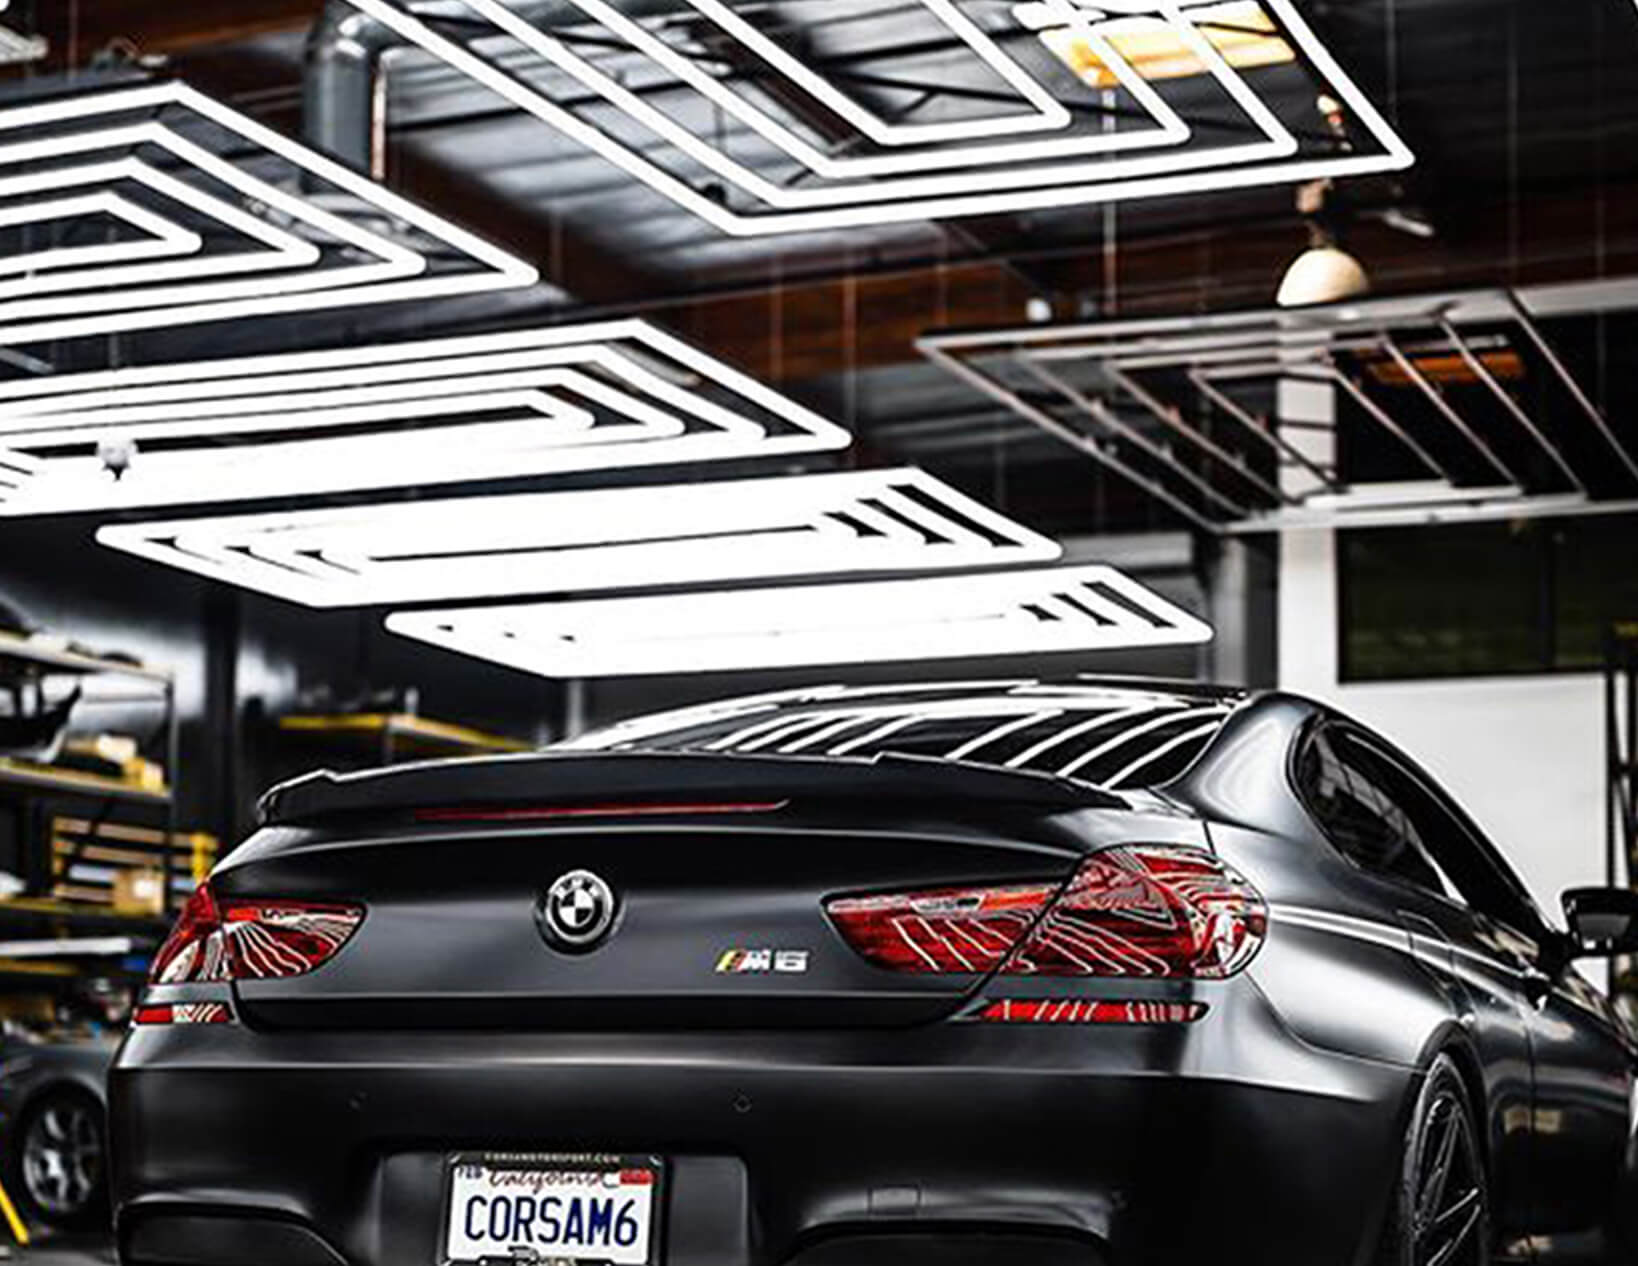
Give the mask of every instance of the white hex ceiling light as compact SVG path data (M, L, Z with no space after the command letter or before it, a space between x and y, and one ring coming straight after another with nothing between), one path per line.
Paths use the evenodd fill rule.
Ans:
M970 118L917 123L884 120L763 33L723 0L683 1L779 80L780 87L856 130L827 148L797 114L779 114L773 95L748 92L606 0L569 0L600 32L695 96L699 117L728 116L771 147L770 157L796 163L805 180L767 174L718 145L706 127L658 108L619 77L498 0L453 0L462 15L517 43L542 68L623 115L653 140L640 146L554 100L533 80L425 22L406 0L349 0L377 21L718 228L733 235L824 230L909 220L1034 210L1397 170L1412 165L1413 155L1303 21L1291 0L1260 0L1258 10L1316 80L1311 87L1340 101L1359 133L1345 150L1314 148L1259 93L1256 77L1231 64L1210 35L1224 4L1121 0L1092 7L1068 0L1019 5L1011 36L1030 35L1029 58L1016 56L968 14L974 0L919 0L925 21L971 51L986 75L1017 96L1017 108ZM1190 128L1159 84L1149 82L1117 48L1116 38L1150 26L1170 34L1201 71L1187 85L1195 115L1202 85L1211 85L1215 128ZM1108 127L1104 99L1038 41L1044 27L1071 31L1117 86L1119 99L1142 124ZM705 191L715 181L731 194L726 201Z
M1111 567L1083 566L979 574L433 610L395 612L386 619L392 632L481 659L551 678L588 678L1090 651L1204 643L1213 637L1210 627Z
M899 571L1036 563L1057 559L1059 547L915 469L897 469L674 485L463 498L103 527L96 535L101 544L197 574L314 607L379 605L707 583L842 572Z
M921 0L922 4L978 53L981 59L1019 92L1038 113L1020 117L986 118L907 126L878 120L718 0L691 0L694 6L829 109L860 126L863 134L880 146L950 141L966 136L1062 129L1072 116L947 0ZM790 208L956 190L971 182L965 177L894 184L890 189L808 190L788 188L731 159L556 40L539 31L498 0L464 0L481 16L714 171L774 206ZM572 0L587 16L610 28L660 65L819 176L835 180L870 176L901 177L911 172L951 168L951 154L934 149L867 156L832 156L751 103L605 0ZM1086 39L1154 119L1156 127L1078 137L1067 153L1098 154L1186 141L1190 131L1169 105L1155 93L1077 9L1069 9L1065 20L1084 30ZM961 166L995 164L1065 156L1065 142L1056 140L977 146L962 150Z
M86 242L75 246L20 252L0 257L0 277L24 274L29 294L53 287L54 277L41 275L57 269L163 257L180 257L198 252L205 245L200 235L107 191L13 206L0 206L0 229L16 229L29 225L60 221L83 222L99 217L122 224L135 236L116 241ZM0 293L17 293L22 287L9 287Z
M846 448L850 433L713 357L641 320L620 320L368 347L179 363L0 382L0 517L293 496L816 453ZM122 445L133 457L117 480L105 468L99 448Z
M72 95L0 110L0 228L67 220L100 230L97 245L0 254L0 299L0 342L12 344L118 333L206 321L304 312L378 302L421 300L530 285L539 279L534 267L403 197L177 81Z

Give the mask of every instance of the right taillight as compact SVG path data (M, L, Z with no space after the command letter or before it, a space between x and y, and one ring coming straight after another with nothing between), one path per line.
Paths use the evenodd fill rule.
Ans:
M156 956L150 974L150 984L172 984L291 978L306 975L330 960L351 938L365 918L363 906L276 899L237 899L218 901L207 883L193 893L169 936Z
M922 973L989 973L997 968L1036 924L1061 886L1049 883L989 888L940 889L914 893L838 899L827 904L828 916L851 946L875 965L896 971Z
M1036 884L989 888L963 888L833 900L826 909L842 937L868 960L890 970L928 974L973 973L1073 977L1220 979L1240 971L1257 952L1267 929L1267 906L1251 884L1216 856L1198 849L1172 845L1132 845L1100 851L1086 860L1067 886Z
M1194 1023L1206 1014L1207 1004L1196 1002L1173 1002L1142 1000L1116 1001L1085 999L1010 999L988 1003L978 1015L979 1020L992 1023L1025 1024L1094 1024L1149 1025Z

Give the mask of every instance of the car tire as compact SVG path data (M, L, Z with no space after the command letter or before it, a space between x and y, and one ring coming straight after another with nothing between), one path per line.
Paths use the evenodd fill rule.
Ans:
M1428 1070L1411 1113L1386 1213L1375 1266L1489 1266L1491 1259L1490 1193L1480 1137L1468 1090L1451 1057L1441 1054Z
M5 1146L5 1186L25 1218L67 1230L105 1229L108 1219L106 1124L104 1108L90 1093L74 1087L53 1087L42 1092L25 1106Z

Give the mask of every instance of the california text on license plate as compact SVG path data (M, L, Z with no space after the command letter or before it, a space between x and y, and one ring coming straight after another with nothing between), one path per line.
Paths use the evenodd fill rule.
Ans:
M654 1157L486 1153L452 1157L449 1173L444 1262L455 1266L493 1262L609 1263L613 1266L647 1266L655 1260L654 1230L662 1163Z

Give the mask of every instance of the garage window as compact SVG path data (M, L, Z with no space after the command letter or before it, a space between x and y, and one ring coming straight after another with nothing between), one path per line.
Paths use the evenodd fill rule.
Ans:
M1586 518L1420 528L1359 530L1338 535L1340 662L1344 681L1395 680L1596 670L1602 666L1605 631L1615 622L1638 619L1638 569L1633 568L1631 542L1638 531L1638 516L1595 516Z

